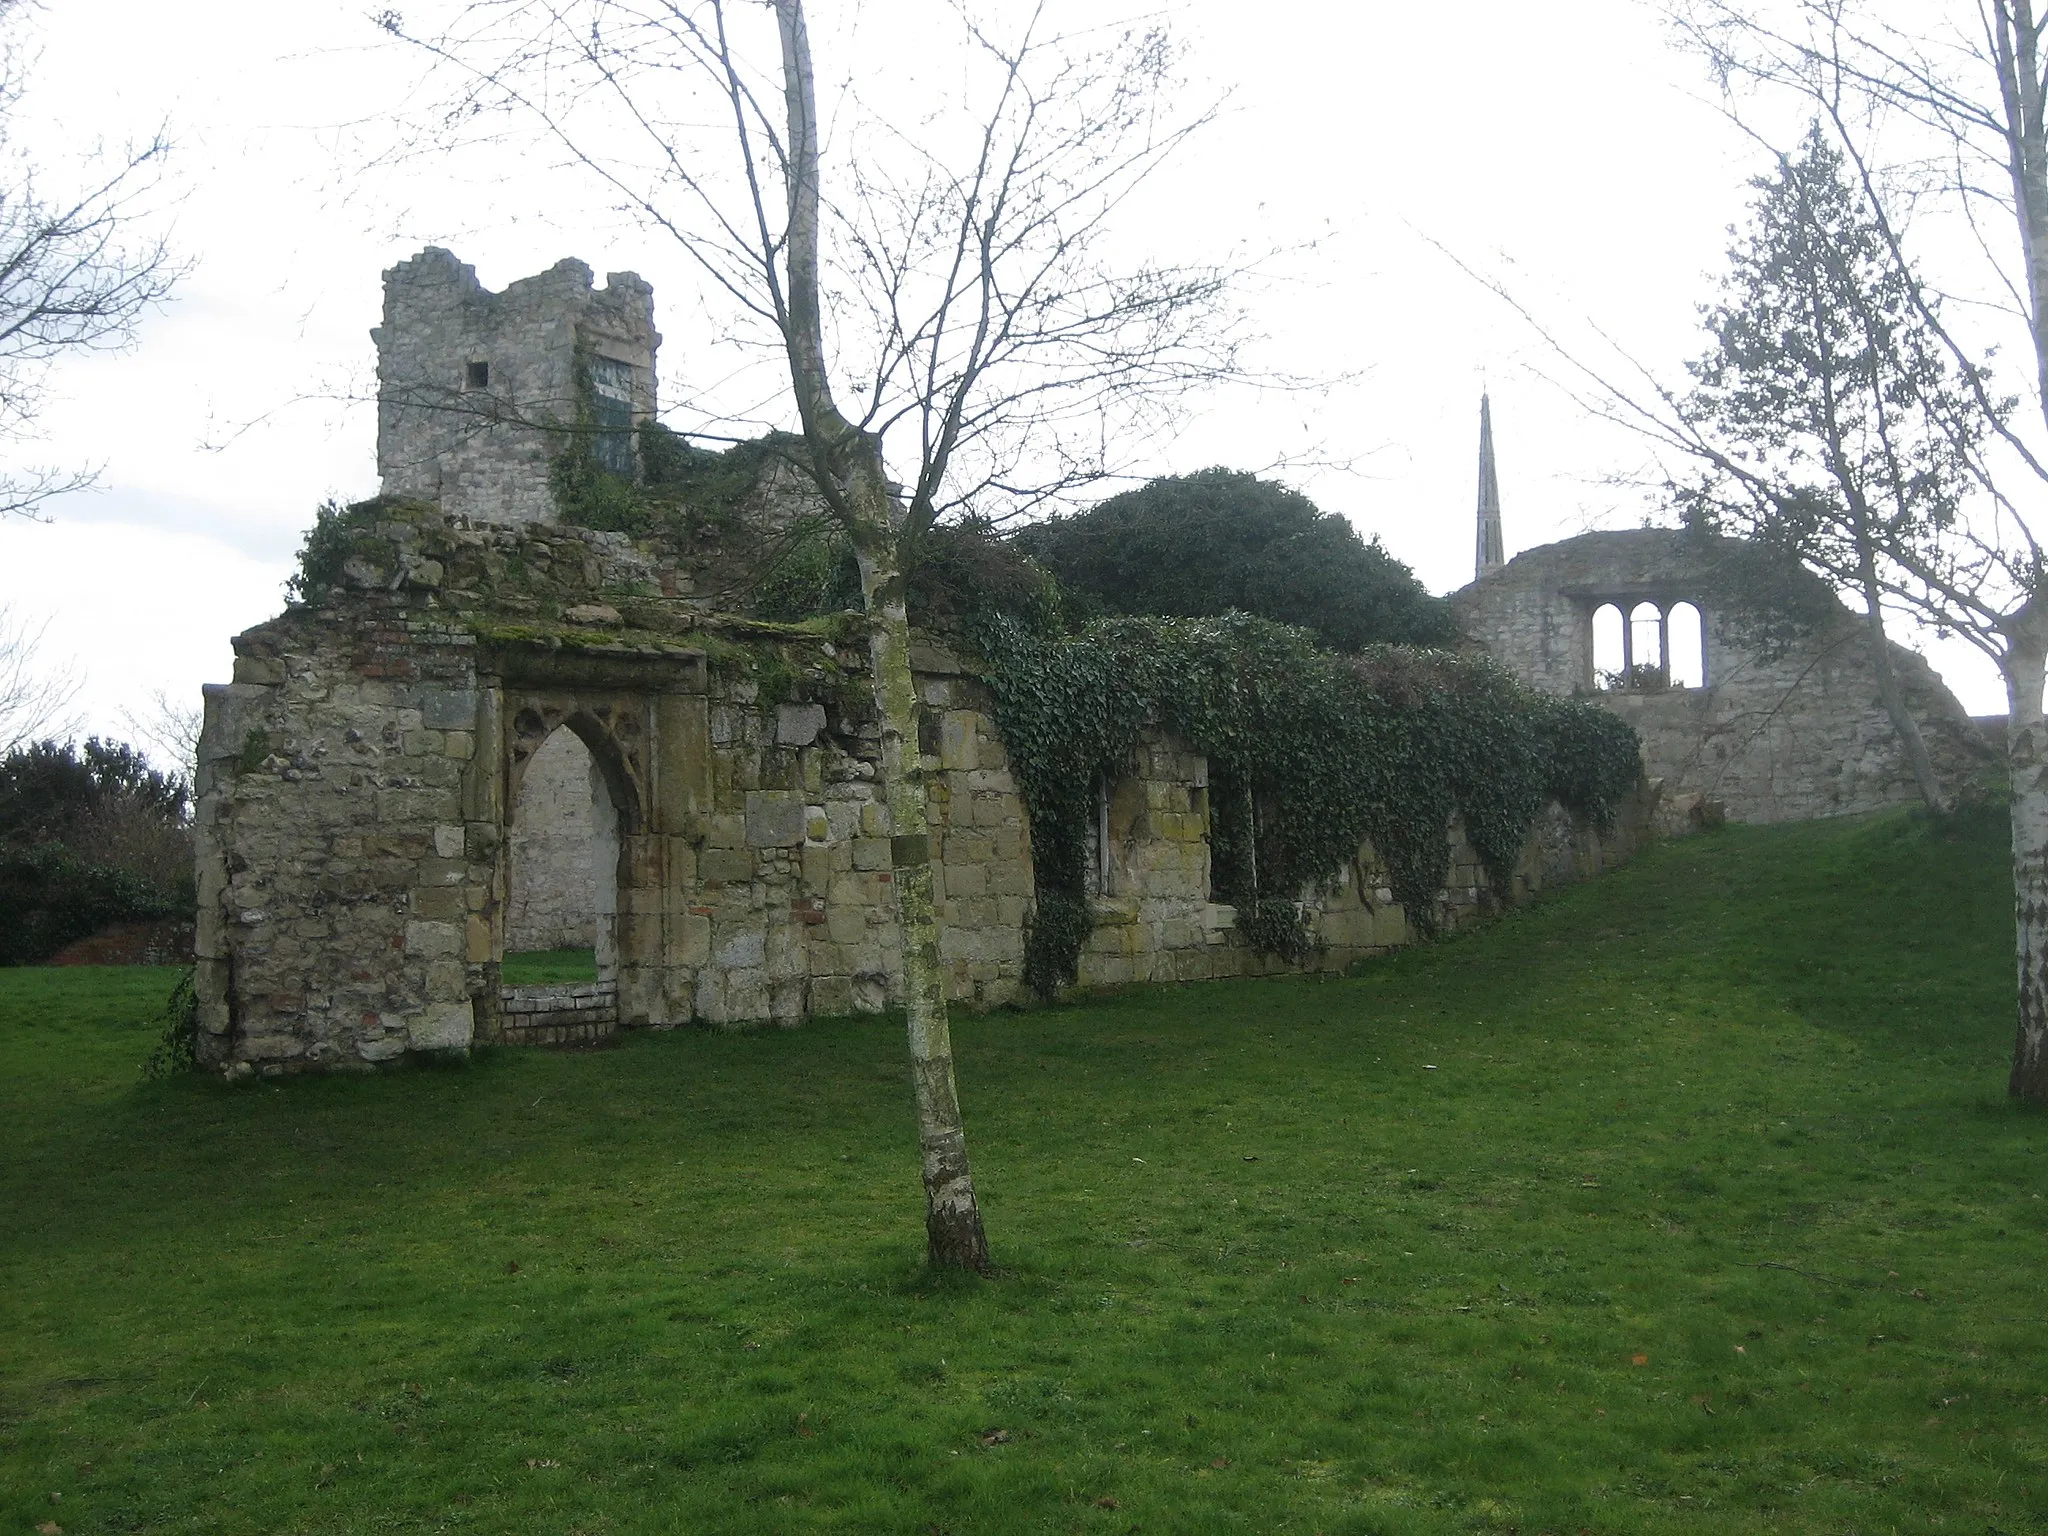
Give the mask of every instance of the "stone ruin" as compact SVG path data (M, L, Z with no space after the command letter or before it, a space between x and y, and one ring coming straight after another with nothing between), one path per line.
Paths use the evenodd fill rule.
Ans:
M1640 735L1659 830L1680 832L1721 820L1767 823L1861 813L1920 801L1919 791L1876 685L1870 632L1818 580L1790 569L1776 575L1780 585L1810 584L1806 630L1765 645L1719 595L1729 590L1729 554L1756 552L1666 528L1595 532L1532 549L1502 562L1499 541L1500 511L1489 412L1483 403L1477 579L1450 599L1463 633L1522 681L1545 692L1589 697L1629 722ZM1993 764L1994 755L1969 716L1921 655L1891 643L1891 665L1939 775L1952 792L1968 791Z
M233 682L207 687L197 790L199 1060L234 1076L370 1066L484 1042L595 1043L619 1027L748 1024L882 1010L901 998L888 825L862 620L855 613L789 626L722 611L691 553L562 523L550 492L549 459L569 432L611 434L614 467L632 469L630 427L655 410L654 335L646 284L618 273L599 291L576 262L490 295L446 252L430 251L387 272L385 323L378 329L382 497L349 511L330 577L273 620L236 637ZM913 648L944 964L951 998L978 1009L1017 1002L1034 892L1027 817L973 662L927 640ZM1155 734L1103 796L1096 840L1094 926L1080 964L1083 986L1235 976L1287 968L1251 949L1211 889L1206 760ZM1453 867L1437 916L1450 926L1549 883L1588 876L1630 853L1635 822L1603 835L1554 809L1530 842L1511 891L1496 892L1452 823ZM1371 847L1309 904L1319 966L1336 969L1414 937ZM572 988L506 986L506 953L561 945L595 949L599 980Z
M661 339L653 327L652 288L633 273L608 273L606 287L594 290L590 268L572 259L492 293L448 250L432 247L385 272L383 323L370 333L378 351L377 461L384 495L434 502L450 517L501 522L548 522L556 516L549 471L565 428L584 431L601 466L629 476L636 466L635 428L655 414L655 358Z

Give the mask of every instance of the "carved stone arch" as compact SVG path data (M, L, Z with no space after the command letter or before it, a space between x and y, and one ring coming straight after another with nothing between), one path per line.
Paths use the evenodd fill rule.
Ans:
M508 715L506 810L508 825L513 818L526 768L533 756L558 728L568 727L588 749L610 793L622 836L639 833L646 824L646 805L639 759L646 735L643 710L636 701L607 701L593 706L589 701L541 696L512 699Z

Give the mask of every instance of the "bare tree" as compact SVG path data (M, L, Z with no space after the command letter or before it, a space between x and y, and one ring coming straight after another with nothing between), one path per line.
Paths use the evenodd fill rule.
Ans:
M31 626L17 615L11 605L0 605L0 756L4 756L34 740L72 735L78 722L66 713L80 685L67 668L49 666L39 652L46 625Z
M183 271L163 238L140 234L170 144L161 134L146 143L95 153L84 166L81 183L54 188L14 133L29 64L20 36L29 0L0 0L0 441L31 439L44 402L51 364L67 354L125 346L143 312L164 297ZM0 471L0 514L30 514L49 497L90 485L96 477L90 470L38 468L15 463Z
M1731 113L1745 124L1774 97L1819 117L1860 188L1882 246L1912 308L1969 386L1975 419L1955 428L1984 438L1976 502L1912 539L1880 539L1874 575L1887 598L1932 626L1970 641L1998 667L2007 689L2018 988L2016 1044L2008 1088L2017 1097L2048 1102L2048 726L2043 717L2044 681L2048 681L2048 575L2040 539L2048 485L2048 243L2048 68L2036 0L1911 0L1674 0L1670 12L1683 42L1702 56L1726 88ZM1975 364L1979 337L1995 341L2001 329L2026 343L2033 411L2013 415ZM1943 243L1922 234L1945 217L1958 237Z
M899 122L868 110L859 89L844 90L830 157L802 0L771 0L775 35L744 38L758 11L717 0L473 0L433 32L384 16L386 29L425 48L458 89L444 119L459 134L512 121L541 135L681 251L786 369L811 478L859 562L882 739L932 1264L984 1270L990 1262L957 1099L939 943L905 585L926 534L941 518L969 511L999 519L1102 475L1125 445L1168 418L1188 388L1235 372L1239 334L1227 300L1230 270L1117 260L1111 246L1116 213L1203 116L1168 122L1159 112L1174 53L1163 33L1142 27L1081 44L1051 33L1037 9L987 22L961 7L934 6L933 18L957 30L964 90ZM754 65L772 46L779 69Z
M156 761L170 766L189 785L196 782L198 741L203 722L203 708L160 687L151 690L146 708L124 707L122 714L131 741L147 749Z

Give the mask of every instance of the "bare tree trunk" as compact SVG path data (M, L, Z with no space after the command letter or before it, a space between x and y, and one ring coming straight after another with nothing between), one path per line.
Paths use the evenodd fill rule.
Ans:
M1900 740L1925 805L1936 814L1945 814L1954 807L1937 775L1917 720L1908 708L1893 667L1879 599L1880 593L1873 556L1867 545L1861 550L1867 628L1872 649L1872 664L1880 698Z
M870 653L881 720L883 760L891 825L891 860L905 984L909 1042L927 1205L928 1261L932 1266L988 1270L990 1255L974 1189L954 1073L931 860L927 799L919 750L918 711L909 657L910 635L901 574L893 561L864 555L860 563L870 627Z
M928 1262L934 1266L988 1270L991 1260L973 1185L954 1073L931 863L927 801L919 754L918 709L909 656L909 629L901 555L906 517L888 477L878 441L859 432L836 407L825 362L819 270L819 153L814 80L802 0L774 0L782 46L787 113L790 210L786 260L788 283L785 329L793 386L820 484L846 528L860 565L869 629L874 696L881 725L886 793L891 820L892 871L905 982L909 1041L927 1206Z
M2045 121L2038 25L2033 14L2033 0L1998 0L1993 7L1992 49L2000 90L2010 178L2027 277L2029 319L2042 407L2048 412L2048 125Z
M2015 909L2018 992L2017 1032L2009 1086L2011 1096L2048 1103L2048 724L2044 724L2042 701L2048 658L2040 644L2014 645L2004 664L2010 707L2006 747L2011 778L2011 838Z

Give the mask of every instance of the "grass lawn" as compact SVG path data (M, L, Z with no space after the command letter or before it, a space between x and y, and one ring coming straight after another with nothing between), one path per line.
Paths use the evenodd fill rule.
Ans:
M502 978L503 984L515 986L591 982L598 979L594 950L587 949L557 949L508 953L503 959Z
M953 1532L1999 1532L2048 1532L2048 1117L2007 1105L2009 895L1995 821L1950 837L1895 819L1701 837L1457 942L1377 963L1356 980L1224 983L956 1024L961 1085L999 1277L935 1281L925 1273L909 1093L897 1027L869 1019L757 1034L645 1033L603 1053L490 1052L463 1068L249 1086L137 1080L166 971L0 971L0 1532Z

